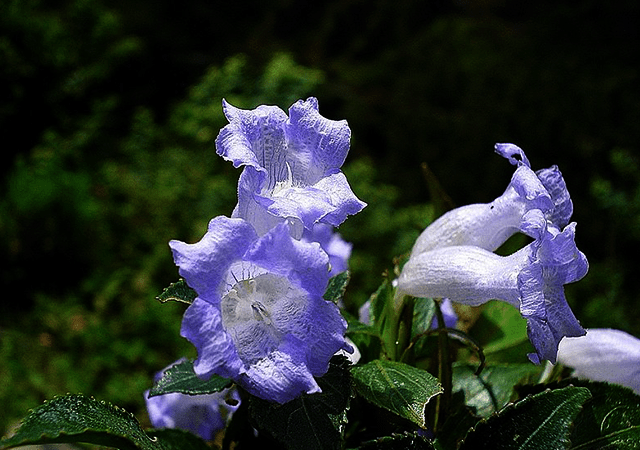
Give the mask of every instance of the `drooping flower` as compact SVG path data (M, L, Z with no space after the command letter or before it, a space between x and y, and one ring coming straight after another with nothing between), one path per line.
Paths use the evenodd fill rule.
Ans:
M564 180L557 166L533 172L523 150L512 144L496 144L496 152L518 166L507 188L503 194L490 203L466 205L449 211L430 224L418 238L412 250L412 255L444 247L460 245L472 245L491 251L497 250L509 237L518 232L526 232L528 226L524 218L525 213L533 209L541 210L547 219L562 229L569 223L573 208Z
M279 107L262 105L253 110L241 110L223 101L223 108L229 124L222 129L216 141L217 153L237 167L244 166L238 185L238 203L232 216L245 219L254 226L259 236L263 235L277 223L286 220L292 224L293 236L300 238L303 228L311 230L314 224L319 222L338 226L350 215L357 213L365 206L354 194L340 169L346 158L349 148L350 130L345 120L335 121L324 118L318 111L318 100L312 97L304 101L300 100L289 108L289 118Z
M191 432L206 440L213 440L217 432L224 428L240 404L240 398L236 389L232 387L214 394L198 395L189 395L178 393L171 393L149 397L149 390L145 391L144 396L150 421L154 428L176 428ZM182 361L177 361L156 374L155 381L159 380L165 370Z
M215 374L232 379L250 393L264 399L284 403L304 393L320 392L320 388L314 378L327 372L329 359L340 349L351 350L344 338L346 324L336 305L322 298L329 280L328 257L318 243L303 243L292 238L287 222L281 222L260 238L251 224L240 218L216 217L210 221L207 233L195 245L171 240L170 245L181 275L198 295L183 316L181 335L193 343L199 352L193 368L199 376L205 378Z
M348 268L348 261L350 257L352 249L352 244L344 240L340 234L335 231L333 226L323 223L316 223L311 230L304 229L301 240L304 242L318 242L322 249L328 254L331 269L330 272L330 277L334 276L347 270Z
M614 329L588 329L585 336L562 339L558 349L557 362L574 369L573 376L598 381L610 382L631 388L636 394L640 395L640 339L620 330Z
M543 358L555 363L558 343L565 336L580 336L585 333L567 303L564 294L564 285L579 280L588 272L587 258L575 246L575 223L571 223L561 231L548 222L540 210L535 209L525 213L526 233L536 237L535 241L511 255L503 257L476 246L467 245L446 247L420 253L412 256L403 268L397 284L399 290L416 297L449 298L455 302L471 305L478 305L493 299L503 300L517 307L527 321L528 335L536 351L528 356L533 362L539 363Z

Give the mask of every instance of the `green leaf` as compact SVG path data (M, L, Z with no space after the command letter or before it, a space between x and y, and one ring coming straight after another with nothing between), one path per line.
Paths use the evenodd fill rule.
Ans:
M337 304L343 297L350 279L350 275L349 271L345 271L331 278L328 285L327 289L323 297L325 300L330 301Z
M414 338L419 335L429 330L430 328L436 313L435 302L432 298L415 298L414 304L413 317L412 337Z
M365 399L375 405L388 410L415 423L425 429L425 408L430 399L442 392L442 388L437 378L425 371L402 363L383 360L375 360L364 365L356 366L351 369L354 380L356 391Z
M463 364L456 364L453 368L453 391L463 391L465 395L465 401L467 405L474 408L478 416L487 417L504 407L509 401L514 393L514 387L522 380L541 373L541 367L530 363L528 364L493 365L486 365L479 375L475 375L477 365Z
M588 388L592 395L592 399L586 403L583 410L576 420L571 438L572 444L571 449L578 450L617 449L623 450L640 449L640 397L627 388L616 385L604 383L573 380L574 384Z
M427 450L434 450L434 447L429 440L416 434L408 434L407 434L387 436L375 439L376 440L366 442L359 446L357 450Z
M398 313L400 312L395 310L395 301L394 296L395 292L389 274L386 274L382 284L375 293L370 296L370 321L377 330L383 345L383 349L391 359L396 359L396 344L398 336Z
M327 374L317 380L322 392L314 394L304 394L293 400L281 405L273 403L254 397L250 398L251 413L259 427L268 431L291 450L326 450L340 449L342 445L342 435L346 421L346 415L351 394L351 381L348 368L350 364L344 356L334 356L331 360Z
M166 428L164 429L152 429L147 431L147 433L152 439L156 439L161 446L163 450L212 450L203 439L189 432L177 429L172 429Z
M189 287L184 279L181 279L173 283L164 289L162 293L156 297L157 300L163 303L170 301L175 301L191 305L197 296L197 293L193 289Z
M459 450L495 449L542 450L568 449L570 444L569 438L571 425L580 412L584 403L591 397L589 390L582 387L569 386L565 388L553 390L548 390L526 398L519 402L505 407L502 411L486 420L479 423L469 432Z
M485 304L480 317L469 332L477 341L483 349L487 362L517 362L528 363L527 353L533 351L527 333L526 321L515 307L505 302L499 301L490 301Z
M26 417L18 430L11 438L0 441L0 449L32 444L65 443L82 442L128 450L135 449L149 450L164 449L163 445L154 438L145 433L133 415L126 411L111 404L78 394L72 394L58 397L37 407Z
M232 381L214 374L209 380L201 380L195 373L193 367L193 362L187 360L172 366L165 371L162 377L153 387L149 393L149 397L176 392L191 395L212 394L231 386Z

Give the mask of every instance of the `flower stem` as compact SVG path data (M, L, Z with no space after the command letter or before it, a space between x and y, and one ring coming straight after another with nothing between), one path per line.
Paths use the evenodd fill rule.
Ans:
M438 325L438 377L443 387L443 394L436 397L434 425L433 427L435 434L443 424L448 414L452 391L452 363L450 354L448 333L440 306L440 301L434 299L436 308L435 308Z

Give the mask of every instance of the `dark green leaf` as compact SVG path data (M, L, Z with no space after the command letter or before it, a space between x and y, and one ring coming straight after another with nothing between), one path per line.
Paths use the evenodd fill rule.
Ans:
M630 389L611 384L575 380L575 384L588 388L592 395L592 399L586 403L583 410L576 420L571 439L572 443L571 449L580 450L618 449L623 450L640 449L640 396L634 394Z
M195 374L192 361L184 361L174 365L165 371L162 377L153 387L149 393L149 397L176 392L190 395L211 394L222 390L228 387L232 384L231 380L214 375L208 380L202 380Z
M184 279L180 279L163 290L161 294L156 297L156 299L163 303L170 301L175 301L191 305L197 296L196 292L188 286Z
M436 439L433 445L439 450L452 450L457 449L459 443L467 433L480 419L465 403L464 395L462 391L456 391L451 397L449 408L449 412L446 416L443 423L436 432Z
M376 292L370 298L370 322L377 330L383 344L383 349L391 359L395 359L396 343L397 339L399 312L395 310L395 303L394 296L395 292L388 274L387 273L383 282Z
M323 297L325 300L330 301L337 304L343 297L350 279L350 274L347 270L331 278L328 285L327 289Z
M327 374L317 380L322 392L315 394L304 394L297 398L282 405L271 403L256 397L251 397L251 413L260 428L266 430L290 449L311 450L340 449L342 444L342 434L346 419L346 415L351 394L351 381L348 368L350 364L344 356L333 356Z
M401 363L383 360L375 360L367 364L353 367L351 371L353 376L356 389L359 394L370 403L388 410L415 423L425 429L425 408L430 399L443 392L438 379L426 371Z
M0 442L0 448L4 449L21 445L36 444L82 442L128 450L132 449L155 450L164 448L156 439L149 436L144 432L132 414L111 404L78 394L72 394L58 397L35 408L24 420L17 432L10 438Z
M374 440L366 442L359 447L358 450L433 450L434 448L430 441L424 437L416 434L405 434L401 435L395 435L382 437Z
M568 449L570 444L569 437L572 423L581 410L583 405L591 396L587 388L570 386L565 388L553 390L548 390L526 398L519 402L508 406L498 413L485 421L481 421L466 437L460 450L494 449L545 450Z
M453 391L464 391L467 406L474 408L478 416L487 417L505 406L509 401L514 393L514 387L522 380L530 376L537 375L541 372L541 367L530 363L528 364L492 365L485 366L480 375L475 375L477 365L463 364L456 364L453 368Z
M515 307L505 302L499 301L489 301L483 307L482 314L469 332L477 341L483 349L487 362L528 362L527 355L528 351L533 351L527 335L526 321Z
M161 446L163 450L212 450L203 439L189 432L177 429L167 429L156 429L148 430L147 433L151 438L156 439Z

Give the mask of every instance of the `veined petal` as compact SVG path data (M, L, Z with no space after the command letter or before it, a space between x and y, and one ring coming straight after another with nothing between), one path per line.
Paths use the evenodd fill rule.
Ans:
M214 303L220 300L216 295L218 284L231 262L239 258L247 249L250 244L257 239L257 235L249 223L240 219L235 219L219 216L210 221L207 233L198 243L190 244L175 240L169 242L176 265L179 266L179 273L186 281L188 285L198 292L201 299Z
M317 100L310 98L292 105L289 118L278 107L262 106L250 111L241 110L224 102L225 113L230 123L222 129L216 141L217 152L226 159L232 161L235 167L245 166L238 185L238 204L234 211L234 217L243 218L252 224L261 237L277 222L287 221L300 224L310 230L315 223L322 222L335 226L343 222L348 215L358 213L365 205L355 196L340 169L349 149L350 131L346 121L335 121L324 118L319 114Z
M559 228L563 228L568 224L573 213L573 204L571 199L563 177L558 167L554 165L550 168L538 170L536 174L538 178L542 183L551 196L555 206L547 213L547 218Z
M247 373L240 376L239 381L248 392L258 397L280 403L286 403L304 393L310 394L322 391L303 362L294 362L289 355L276 350L271 356L250 367Z
M194 362L194 371L200 378L207 379L215 374L228 378L233 378L245 371L244 364L239 357L233 341L223 328L220 309L203 300L197 298L187 309L183 317L180 334L194 345L198 351L198 357Z
M335 304L322 298L329 280L328 256L318 244L293 240L287 223L279 223L259 239L252 226L241 219L216 218L212 220L207 234L196 244L173 243L174 255L187 282L199 295L184 314L181 332L198 350L198 357L194 363L194 371L205 379L215 374L232 379L256 395L268 400L281 402L290 400L303 392L317 392L318 387L313 377L326 374L330 358L339 350L353 351L345 341L346 323ZM233 228L239 233L226 233Z
M529 338L537 351L529 357L535 362L545 359L555 362L558 343L564 336L581 336L584 331L568 306L564 293L564 284L575 281L585 275L588 268L586 257L574 245L574 224L568 225L562 232L552 225L547 226L540 210L532 210L526 216L536 240L510 256L503 257L475 246L450 246L412 255L403 268L397 283L398 289L412 296L448 298L455 302L471 305L479 305L491 299L503 300L519 308L523 317L527 319Z
M304 101L300 99L289 108L289 121L285 129L289 144L289 152L295 179L305 180L306 184L313 185L322 178L333 173L337 173L344 162L348 153L351 132L346 120L335 121L322 117L318 110L318 102L316 98L312 97Z
M273 179L278 180L278 171L281 167L281 162L285 160L287 150L284 132L284 124L287 120L286 114L279 107L262 105L253 110L243 110L235 107L223 100L223 110L230 124L224 127L216 140L217 153L225 159L231 161L236 168L245 165L251 166L259 170L265 170Z

